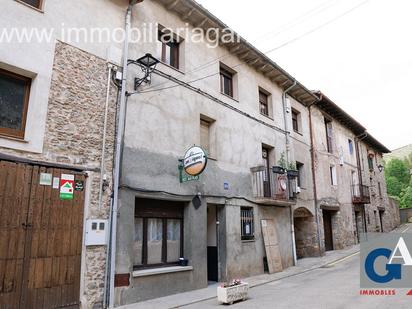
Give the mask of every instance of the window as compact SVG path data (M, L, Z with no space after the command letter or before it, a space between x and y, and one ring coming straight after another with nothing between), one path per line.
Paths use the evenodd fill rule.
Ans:
M221 92L231 97L234 97L233 86L233 76L234 74L230 72L226 69L222 67L220 69L220 76L221 88Z
M304 183L304 164L299 162L296 162L296 166L298 173L297 181L297 185L300 187L303 187Z
M161 47L160 48L160 57L162 62L168 65L177 69L179 69L179 55L180 43L177 39L173 37L173 34L168 33L161 30L159 30L158 33L158 40Z
M294 131L299 133L300 131L300 113L297 111L293 109L292 110L292 126Z
M183 204L177 202L143 199L136 199L135 214L134 256L134 268L144 268L168 265L178 265L179 258L183 257Z
M200 120L200 143L201 147L205 150L208 156L213 158L215 155L216 151L216 141L215 137L216 135L216 131L215 133L216 128L214 124L215 120L203 115L201 115Z
M378 182L378 189L379 197L382 198L382 191L381 184L382 183Z
M250 240L254 239L254 221L253 208L243 207L241 207L241 239L244 240Z
M368 167L370 171L373 171L374 170L373 157L374 157L373 154L369 154L368 157Z
M348 139L349 152L351 156L352 154L353 156L354 151L353 142L351 139Z
M269 98L268 94L264 92L261 90L259 90L259 98L260 108L260 112L262 115L269 116L269 106L268 104Z
M0 69L0 135L3 135L23 139L24 137L29 97L30 93L31 79Z
M337 184L337 180L336 167L335 165L331 165L330 168L331 185L336 186Z
M327 138L327 151L330 153L334 152L333 151L333 136L332 123L333 122L326 118L325 118L326 140Z
M40 0L19 0L19 1L27 4L38 9L41 9L42 7L42 2L44 1Z

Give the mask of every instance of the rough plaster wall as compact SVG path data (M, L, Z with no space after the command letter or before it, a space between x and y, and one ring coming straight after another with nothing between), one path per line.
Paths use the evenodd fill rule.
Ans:
M64 43L57 42L56 45L45 135L43 153L35 154L1 148L1 152L20 157L52 163L68 164L91 169L100 169L104 116L108 69L106 61ZM100 172L89 172L90 192L90 198L88 202L88 212L84 215L88 218L107 218L109 209L111 186L111 176L114 148L115 116L117 93L117 89L112 85L110 95L107 131L105 167L108 175L109 184L103 196L103 207L98 210L99 181ZM85 273L85 294L81 296L82 304L89 306L101 303L103 295L103 281L105 269L106 247L94 247L86 249L86 268L81 270Z

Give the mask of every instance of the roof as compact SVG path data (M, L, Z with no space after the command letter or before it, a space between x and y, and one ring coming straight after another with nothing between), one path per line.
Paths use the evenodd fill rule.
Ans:
M339 122L344 126L352 131L356 136L365 135L365 136L362 140L367 144L374 149L379 151L382 153L390 153L391 151L376 139L372 135L367 132L367 129L341 108L329 98L320 91L313 92L321 99L314 104L318 107Z
M375 149L383 153L390 153L390 150L369 134L363 126L331 100L324 95L319 91L315 92L308 89L271 59L234 31L235 36L239 38L238 42L222 43L220 44L227 48L230 54L234 55L265 76L285 90L294 85L287 94L306 106L314 104L326 112L352 131L356 136L367 133L363 141ZM221 31L231 28L224 23L201 5L193 0L155 0L164 6L168 11L178 15L183 20L186 22L206 30L210 28L217 28Z
M236 56L278 85L283 89L287 89L296 83L296 84L287 94L306 106L318 100L315 94L299 82L271 59L234 31L235 36L240 39L236 42L224 43L220 44L227 48L231 54ZM216 28L223 32L224 29L230 29L228 26L201 5L192 0L155 0L165 6L168 11L176 14L184 21L206 30L210 28Z

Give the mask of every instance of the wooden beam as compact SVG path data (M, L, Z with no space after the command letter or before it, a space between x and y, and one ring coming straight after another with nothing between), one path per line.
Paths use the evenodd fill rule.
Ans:
M246 52L245 53L238 56L241 60L243 60L249 56L250 52L248 51Z
M241 49L243 47L239 44L238 43L235 47L230 49L229 52L231 53L235 53Z
M171 10L172 9L180 2L180 0L177 0L173 1L169 6L168 4L167 9Z
M260 60L259 58L255 58L255 59L249 62L247 63L252 66L258 63Z
M189 21L190 20L190 16L192 15L195 10L194 8L192 9L181 18L185 21Z
M202 19L204 20L200 22L197 26L198 27L203 27L209 19L208 18L204 18L206 19Z

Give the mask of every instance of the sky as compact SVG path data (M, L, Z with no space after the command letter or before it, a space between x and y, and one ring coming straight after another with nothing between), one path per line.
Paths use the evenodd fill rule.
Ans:
M394 149L412 143L412 91L412 47L412 0L282 0L256 0L252 1L238 0L196 0L239 34L265 53L271 50L267 55L309 89L321 91L367 128L368 132L390 149Z

